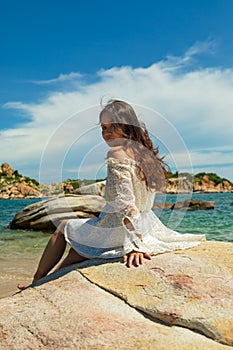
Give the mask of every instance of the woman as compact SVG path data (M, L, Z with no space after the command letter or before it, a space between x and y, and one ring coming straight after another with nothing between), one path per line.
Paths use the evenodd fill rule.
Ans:
M165 186L165 167L163 161L158 155L158 148L154 149L146 127L140 123L131 105L123 101L113 100L104 107L100 114L100 121L103 138L110 148L106 161L108 169L105 191L106 204L98 218L86 219L73 219L61 222L45 249L34 277L33 282L47 275L60 260L65 250L67 242L72 246L67 256L60 264L57 269L89 259L98 258L110 259L123 257L123 261L130 267L133 265L137 266L143 263L144 258L151 259L151 255L173 250L190 248L198 244L205 239L204 235L181 234L165 227L152 211L155 192ZM18 286L21 290L24 286Z

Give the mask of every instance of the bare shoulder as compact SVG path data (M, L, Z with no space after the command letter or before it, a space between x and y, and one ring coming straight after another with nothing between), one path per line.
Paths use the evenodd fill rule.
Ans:
M107 158L114 158L119 159L128 158L128 156L123 147L121 146L115 146L117 147L112 147L108 152L107 154Z

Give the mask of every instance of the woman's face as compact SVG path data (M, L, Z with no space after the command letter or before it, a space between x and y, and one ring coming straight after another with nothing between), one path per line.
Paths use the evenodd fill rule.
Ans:
M102 132L102 136L106 143L111 147L119 146L122 145L125 140L123 136L123 131L119 128L114 127L114 123L112 123L112 120L111 115L105 114L103 114L101 118L101 124Z

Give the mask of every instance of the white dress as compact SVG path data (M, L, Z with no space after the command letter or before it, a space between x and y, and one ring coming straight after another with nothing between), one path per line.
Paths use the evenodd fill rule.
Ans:
M184 249L196 246L203 240L205 240L205 235L183 234L179 233L168 228L159 220L152 210L155 194L146 188L145 182L140 181L136 174L136 165L135 161L127 158L122 159L108 158L106 162L108 166L108 171L105 190L105 196L106 204L98 217L89 219L72 219L68 221L65 227L65 237L68 243L81 255L87 258L115 258L120 257L132 251L148 252L153 255L179 249ZM134 231L130 231L123 223L127 217L134 228ZM138 233L142 235L142 240L138 237Z

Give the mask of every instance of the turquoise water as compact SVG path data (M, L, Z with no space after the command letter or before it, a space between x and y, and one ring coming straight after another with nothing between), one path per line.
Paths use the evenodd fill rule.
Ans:
M203 201L215 201L215 208L212 210L194 210L196 211L165 210L161 211L157 210L155 212L160 218L163 223L171 228L183 233L205 234L208 241L211 240L233 242L233 193L212 193L210 194L192 193L192 199ZM164 201L170 203L176 203L174 202L185 200L187 196L185 195L167 195L165 199L157 197L156 201Z
M22 200L0 200L0 259L11 258L9 257L27 253L31 253L38 249L39 250L43 247L48 239L49 234L41 232L37 232L22 230L10 230L6 228L10 222L14 217L17 212L21 210L26 206L39 201L39 199L24 199Z
M224 193L206 194L194 193L191 198L203 201L215 201L215 210L209 210L188 211L172 210L154 210L164 224L182 233L187 233L206 234L208 240L213 240L233 242L233 193ZM11 248L19 251L26 250L37 247L41 248L47 240L50 234L39 232L16 230L8 230L6 227L13 218L16 213L26 206L35 202L39 201L39 199L25 199L23 200L0 200L0 253L4 255L4 251L9 253ZM158 195L155 201L173 203L184 200L188 196L184 195Z

